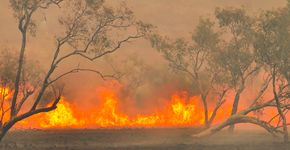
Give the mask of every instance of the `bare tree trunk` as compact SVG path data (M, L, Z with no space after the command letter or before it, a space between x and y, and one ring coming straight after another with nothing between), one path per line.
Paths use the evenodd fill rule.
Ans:
M16 114L16 107L17 99L19 91L20 81L22 71L24 62L25 50L26 50L27 38L27 29L30 23L33 12L37 9L34 9L29 12L25 12L25 13L20 19L18 24L18 28L21 33L22 37L20 52L18 60L18 66L17 70L16 75L14 86L14 91L13 96L11 102L11 108L10 119L12 119Z
M22 70L24 61L24 57L26 45L26 31L21 31L22 35L22 45L20 51L18 63L18 67L15 81L14 85L14 89L15 89L13 94L11 108L11 112L10 117L12 118L14 117L16 113L15 110L17 98L19 90L19 87L21 75Z
M214 109L210 118L208 122L208 127L210 127L213 122L213 121L216 116L217 112L219 108L220 107L215 107L215 109Z
M239 89L236 93L234 100L233 106L232 107L231 116L235 115L237 113L239 101L240 99L240 95L242 92L244 88L243 87ZM234 127L234 124L232 124L229 129L229 130L232 134L234 130L235 125Z
M0 133L0 142L1 142L5 135L4 133Z
M8 131L8 129L6 129L3 127L1 127L0 132L0 142L1 142L7 133Z
M206 98L207 96L203 94L202 93L202 97L201 95L204 109L204 117L205 121L204 119L204 124L205 128L209 128L210 126L208 116L208 107Z
M281 103L280 103L278 95L276 91L276 68L274 65L273 70L273 92L275 100L277 106L276 107L279 114L282 119L283 130L284 142L288 142L289 140L289 138L287 126L287 121L285 116L281 108Z
M258 119L254 117L251 117L243 115L234 115L232 116L231 116L226 120L218 125L217 125L199 133L200 134L193 135L193 137L198 138L202 137L206 137L214 134L225 128L225 127L240 123L250 123L255 124L263 128L268 131L268 132L274 136L276 136L277 131L276 131L275 127L272 126L268 123L264 121Z

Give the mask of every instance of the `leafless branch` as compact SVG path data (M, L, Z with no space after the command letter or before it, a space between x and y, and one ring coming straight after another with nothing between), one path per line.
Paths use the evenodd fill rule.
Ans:
M50 85L53 83L66 76L73 73L83 72L83 71L96 73L98 75L104 80L106 80L106 78L114 78L114 75L105 75L103 74L99 71L91 69L78 68L74 69L73 69L58 76L54 79L50 80L51 81L47 84Z

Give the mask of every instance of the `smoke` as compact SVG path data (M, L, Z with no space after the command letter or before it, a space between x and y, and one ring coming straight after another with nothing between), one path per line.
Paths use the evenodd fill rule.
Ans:
M198 95L192 82L181 73L170 70L167 63L158 52L150 47L149 41L144 40L138 40L127 44L118 51L110 56L115 62L115 68L117 68L122 72L127 72L126 64L123 60L132 59L132 52L141 61L147 70L139 72L135 70L129 73L125 79L120 79L122 84L119 90L123 92L120 93L121 100L124 101L122 108L132 114L137 110L130 110L128 106L133 105L143 113L148 113L164 104L164 101L169 100L171 95L177 91L188 91L190 95ZM237 0L239 1L225 0L216 1L208 0L197 0L193 1L181 0L137 0L126 0L127 4L133 11L138 19L156 26L160 33L167 35L173 38L182 37L188 38L194 27L197 23L200 16L207 16L213 13L216 7L234 7L244 5L252 12L262 9L270 9L274 7L285 6L286 0L271 0L267 1L261 0L254 1L250 0ZM62 32L57 23L58 17L62 14L56 6L46 11L40 11L36 17L38 27L36 37L29 37L26 57L39 61L42 66L43 70L47 70L50 63L55 46L54 36ZM64 95L67 99L84 107L95 105L99 103L97 92L97 88L105 82L97 75L93 73L78 73L67 77L60 82L65 85L65 91ZM17 29L17 23L9 6L9 0L2 0L0 3L0 44L4 43L17 52L20 44L20 35ZM105 59L90 63L78 58L72 58L58 68L58 73L62 72L78 65L89 67L100 70L106 74L115 74L114 70ZM142 83L135 88L129 87L136 81L140 79ZM252 90L247 92L254 93ZM137 66L128 66L132 68ZM111 0L110 2L115 3Z

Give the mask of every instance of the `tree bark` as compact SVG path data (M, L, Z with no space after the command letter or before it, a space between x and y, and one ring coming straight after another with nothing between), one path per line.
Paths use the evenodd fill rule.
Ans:
M243 115L235 115L231 116L226 120L218 125L217 125L199 133L200 134L193 135L194 138L197 138L206 137L214 134L225 128L225 127L240 123L251 123L259 126L263 128L267 131L274 136L276 136L277 131L276 131L275 127L274 127L266 122L258 119L254 117L251 117Z
M21 75L24 63L24 59L26 47L27 41L27 29L30 23L33 12L37 9L34 9L29 12L25 12L25 13L20 19L18 24L18 28L21 33L22 37L20 52L18 60L18 67L16 72L16 76L14 86L14 91L13 96L11 102L11 108L10 119L12 119L16 114L16 106L20 83Z
M235 96L234 101L232 108L231 115L232 116L236 114L238 110L238 106L240 98L240 95L244 89L244 86L242 87L237 91ZM229 130L232 134L234 131L234 127L235 127L233 123L229 128Z
M202 97L201 95L204 109L204 124L205 128L209 128L210 126L208 116L208 107L206 98L207 96L202 94Z
M278 95L276 91L276 68L274 65L273 70L273 75L272 73L273 77L273 92L276 104L276 107L279 114L282 120L283 132L284 142L288 142L289 140L288 130L287 125L287 121L285 116L281 108L281 103L280 103Z
M7 130L3 128L1 129L0 130L0 143L2 141L8 131L9 130Z
M13 118L15 116L16 112L15 110L17 98L19 90L20 82L21 75L24 61L24 57L26 45L26 31L21 31L22 35L22 45L20 51L18 63L18 67L15 81L14 85L14 89L15 89L13 94L11 107L11 112L10 117Z

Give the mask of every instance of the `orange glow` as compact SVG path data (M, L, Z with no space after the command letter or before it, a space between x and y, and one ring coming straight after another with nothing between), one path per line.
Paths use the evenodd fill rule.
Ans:
M98 87L96 93L97 97L96 101L99 103L90 103L85 99L79 100L74 102L62 97L57 106L57 109L47 113L42 113L31 117L25 120L18 122L16 126L18 128L46 128L44 129L53 128L119 128L160 127L178 127L201 126L204 124L204 112L201 100L199 96L190 96L185 92L176 92L167 100L162 99L161 105L156 106L156 108L147 108L152 111L145 113L138 112L138 108L134 109L133 114L126 111L129 108L135 107L135 105L127 103L120 98L121 84L111 83L115 85L107 87L107 86ZM216 115L214 123L220 122L229 116L231 109L231 102L222 106ZM214 105L210 102L209 113L211 116ZM1 90L5 94L9 94L9 90ZM79 106L84 103L90 106L83 107Z
M8 88L0 87L0 93L1 97L7 97L9 93L9 89Z
M40 122L40 126L44 128L59 127L59 128L63 127L72 126L78 126L82 124L81 121L79 121L74 117L73 112L69 103L64 100L64 98L62 98L58 104L56 110L49 112L44 114L44 119Z
M0 109L1 107L0 112L0 118L2 122L4 122L9 119L10 112L8 108L9 108L10 101L9 101L11 96L11 92L9 88L7 87L0 87Z
M82 115L78 115L79 110L62 97L55 110L47 113L40 114L18 123L16 127L29 128L89 128L112 128L119 127L117 128L126 127L164 127L187 126L191 126L193 125L198 126L203 124L203 111L197 107L199 101L199 97L190 97L186 96L182 93L174 94L169 102L160 110L148 115L136 114L135 117L130 117L119 109L119 101L116 94L112 91L106 90L101 95L102 100L99 106L96 106L93 112L92 109L89 110Z
M137 114L136 117L131 117L131 118L127 115L121 112L118 108L118 102L119 102L113 92L109 93L103 94L103 98L104 102L100 105L99 112L96 112L95 117L96 115L96 120L95 125L101 127L145 127L150 126L148 127L161 126L182 126L197 125L201 125L203 121L203 117L200 110L199 112L196 108L196 103L200 99L197 97L192 97L189 102L187 102L177 94L172 96L172 100L170 102L164 109L151 115L143 115Z
M117 104L118 104L114 96L115 95L109 94L102 98L104 98L104 102L101 106L98 113L97 114L96 120L95 122L97 126L103 127L120 126L124 126L128 125L129 120L128 116L125 115L117 111Z

